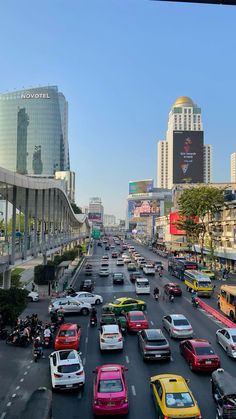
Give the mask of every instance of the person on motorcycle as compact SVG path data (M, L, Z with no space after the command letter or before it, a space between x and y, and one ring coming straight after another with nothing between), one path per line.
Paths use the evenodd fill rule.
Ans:
M49 339L51 342L52 333L50 327L51 326L46 325L46 326L43 333L44 339L46 338L50 338Z
M38 336L34 339L33 346L33 351L39 351L40 357L41 355L43 359L44 356L43 355L43 349L42 342L40 336Z
M58 319L57 314L56 312L52 312L51 315L51 322L56 324Z
M158 299L159 297L159 292L160 294L159 289L158 287L155 287L153 292L154 298Z
M197 292L196 291L192 289L191 294L192 303L194 303L197 296Z
M97 311L94 306L91 310L90 315L90 322L93 321L96 323L97 323Z

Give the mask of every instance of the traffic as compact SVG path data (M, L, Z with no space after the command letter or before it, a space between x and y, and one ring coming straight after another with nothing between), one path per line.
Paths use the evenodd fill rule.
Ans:
M201 310L193 306L195 299L190 292L191 287L199 286L204 274L197 274L197 264L181 266L181 276L173 283L173 277L168 271L168 260L156 255L149 249L136 243L126 243L110 237L102 242L94 242L92 257L88 256L73 288L67 289L63 294L46 301L29 303L29 315L21 321L20 329L24 331L27 326L30 331L25 348L25 356L34 360L28 379L29 395L37 376L37 386L43 386L53 390L52 405L52 414L54 419L59 419L65 416L91 418L95 416L126 415L133 419L146 418L216 418L236 417L236 392L227 399L227 391L224 395L226 402L220 401L216 391L217 385L211 381L213 371L218 371L218 384L222 376L222 383L228 379L227 372L234 375L236 351L236 329L229 329L218 323ZM212 287L211 293L203 295L211 305L217 307L216 289ZM21 412L25 406L21 400L15 402ZM106 269L107 275L101 275L102 269ZM205 276L205 287L210 285L208 281ZM172 259L171 264L172 274L174 272ZM38 307L40 313L34 314ZM86 279L89 271L90 279ZM12 412L9 417L14 417Z

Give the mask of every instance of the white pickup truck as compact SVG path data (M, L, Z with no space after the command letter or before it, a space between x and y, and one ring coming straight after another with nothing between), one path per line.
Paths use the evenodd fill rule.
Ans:
M150 264L146 264L145 266L144 264L143 271L145 275L155 275L155 268L154 266Z

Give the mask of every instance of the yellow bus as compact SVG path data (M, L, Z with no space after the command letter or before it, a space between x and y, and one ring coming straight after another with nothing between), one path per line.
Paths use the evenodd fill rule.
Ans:
M185 270L184 275L184 282L188 291L190 291L194 290L197 294L200 298L200 296L205 297L211 297L211 296L213 292L214 288L210 279L208 276L204 275L199 271L195 270Z
M236 286L222 285L220 288L220 292L218 296L218 305L221 311L228 316L229 316L232 321L236 321Z

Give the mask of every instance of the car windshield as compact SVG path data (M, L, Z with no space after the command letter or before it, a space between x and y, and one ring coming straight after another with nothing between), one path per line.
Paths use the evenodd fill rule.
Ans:
M61 330L59 333L59 337L71 337L75 336L75 330Z
M154 339L152 340L148 340L148 345L153 346L163 346L167 344L167 341L164 339Z
M211 355L215 354L214 350L210 347L206 346L201 346L203 347L196 347L195 350L196 354L199 355Z
M123 274L114 274L114 278L123 278Z
M133 321L141 321L145 320L145 317L142 315L130 315L130 320Z
M172 408L187 408L192 407L194 406L194 402L189 392L183 392L179 393L167 393L166 396L166 406Z
M63 374L75 372L79 370L80 370L80 364L78 363L74 364L66 365L59 365L58 368L58 372L61 373L65 373Z
M109 380L100 380L99 385L99 389L97 390L101 393L110 393L121 392L123 389L123 385L121 380L119 379L113 379Z
M207 288L211 286L211 282L206 281L202 282L203 281L199 282L199 287L203 288Z
M120 301L116 299L114 301L113 299L113 304L118 305L120 304Z
M233 342L235 342L236 344L236 335L231 335Z
M177 326L189 326L189 323L187 319L174 319L173 322L174 325Z

